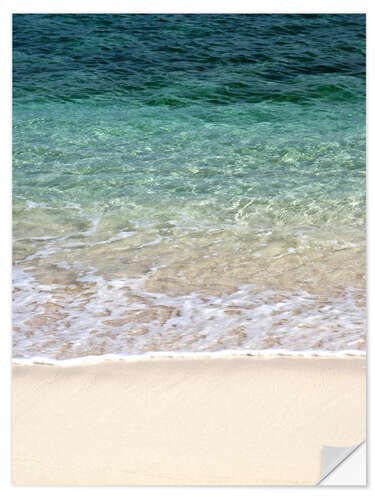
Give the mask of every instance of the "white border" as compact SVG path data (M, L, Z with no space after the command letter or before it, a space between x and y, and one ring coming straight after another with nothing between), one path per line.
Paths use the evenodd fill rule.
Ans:
M132 1L110 0L103 1L97 0L83 0L79 1L69 0L63 1L35 0L31 2L24 0L13 0L10 10L15 13L30 13L34 12L55 13L171 13L175 12L184 13L304 13L361 13L367 11L371 2L366 0L359 0L355 2L348 0L337 1L333 0L300 1L280 0L247 1L241 0L233 0L226 2L219 0L181 0L177 2L169 0L137 0Z

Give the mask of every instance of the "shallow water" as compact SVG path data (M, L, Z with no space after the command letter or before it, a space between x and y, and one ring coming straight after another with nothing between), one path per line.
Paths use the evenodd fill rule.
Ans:
M365 17L354 15L14 15L14 80L13 123L14 357L42 356L61 359L97 354L133 354L154 351L212 351L224 349L363 350L365 342Z

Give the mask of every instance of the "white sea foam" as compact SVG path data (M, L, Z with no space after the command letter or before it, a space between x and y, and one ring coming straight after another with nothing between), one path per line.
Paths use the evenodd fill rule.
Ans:
M331 351L318 350L310 351L293 351L272 349L262 350L234 350L226 349L226 350L211 352L185 352L161 351L149 352L141 354L125 355L114 354L94 355L76 358L64 359L45 358L38 356L27 358L14 358L11 362L15 365L23 366L42 365L48 365L65 367L72 366L91 365L109 361L127 361L129 362L142 360L165 359L225 359L251 357L263 359L289 357L314 359L312 358L341 359L354 358L365 359L366 353L353 350Z
M365 308L357 302L356 289L348 288L345 295L327 300L301 290L293 294L275 290L259 291L252 285L241 286L233 293L216 296L194 293L172 296L165 293L152 293L145 291L143 286L146 278L105 280L94 269L77 280L84 287L69 294L59 285L42 285L24 270L15 272L14 315L14 356L25 358L39 356L43 358L79 358L93 354L139 355L149 352L209 352L226 350L301 352L360 352L365 348Z
M365 322L364 291L351 286L337 294L335 290L342 280L342 273L337 274L332 256L341 256L337 252L359 247L359 242L336 238L334 233L317 236L301 226L290 240L265 226L250 238L248 225L243 229L233 225L229 232L207 223L204 231L196 219L183 210L177 214L180 219L167 218L159 228L145 210L141 224L136 217L112 217L112 213L89 211L78 204L71 203L64 206L82 219L73 223L67 215L65 227L59 219L51 226L56 235L21 236L14 242L21 242L19 257L14 268L13 351L16 358L66 359L108 355L130 356L153 352L181 353L214 352L229 350L252 352L363 352L365 345ZM310 287L309 293L303 286L310 283L316 268L308 266L326 258L336 275L325 298L318 295L324 283ZM248 273L249 280L263 272L260 280L240 286L230 293L224 293L225 287L215 286L218 263L223 263L220 269L227 273L222 280L226 285L242 282L242 268ZM338 265L343 272L348 268L351 273L345 283L361 283L353 279L354 272L348 264L357 262L357 253L349 256L345 253ZM239 256L252 255L248 260L238 258L237 267L231 268L230 242ZM307 269L286 285L279 276L292 275L303 267ZM176 285L164 286L163 277L176 277ZM132 278L122 275L128 269L141 278ZM27 207L31 210L46 207L30 202ZM262 287L262 280L270 280L266 288ZM268 265L274 266L264 273ZM185 264L194 262L192 268Z

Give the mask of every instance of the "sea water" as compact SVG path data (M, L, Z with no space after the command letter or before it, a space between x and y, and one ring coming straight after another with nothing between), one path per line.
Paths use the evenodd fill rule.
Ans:
M13 357L66 359L94 355L129 355L157 352L206 352L226 350L329 352L365 350L365 15L129 15L18 15L13 16Z

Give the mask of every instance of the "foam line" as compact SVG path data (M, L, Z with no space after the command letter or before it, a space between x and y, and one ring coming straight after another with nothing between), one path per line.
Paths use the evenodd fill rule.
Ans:
M88 356L66 359L55 359L42 357L20 358L14 358L11 362L15 365L37 365L74 366L90 364L94 364L106 361L133 361L154 359L169 358L203 359L208 358L232 358L248 356L267 358L281 357L326 358L344 358L353 357L362 359L366 357L365 352L356 350L328 351L321 350L307 351L297 351L268 349L266 350L224 350L212 352L186 352L158 351L132 355L126 355L108 354L92 356Z

